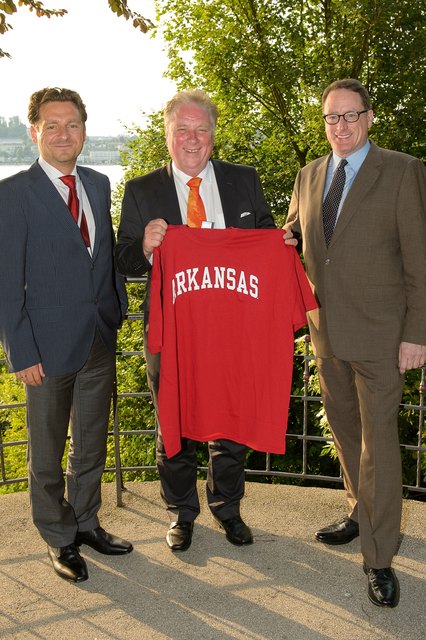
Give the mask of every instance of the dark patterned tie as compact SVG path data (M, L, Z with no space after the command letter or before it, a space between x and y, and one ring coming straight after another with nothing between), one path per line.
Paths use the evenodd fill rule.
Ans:
M323 220L324 234L327 248L333 234L339 207L346 180L345 167L347 163L347 159L342 159L337 168L334 175L328 192L324 200L322 209L323 211Z
M76 189L75 175L68 175L60 177L61 181L68 186L69 190L68 201L68 207L76 223L78 224L79 214L79 202ZM80 226L80 231L84 241L86 245L86 247L90 247L90 241L88 228L86 218L83 211Z

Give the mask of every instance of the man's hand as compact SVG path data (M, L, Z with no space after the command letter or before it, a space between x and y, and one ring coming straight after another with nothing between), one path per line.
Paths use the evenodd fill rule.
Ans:
M422 367L426 361L426 345L421 345L405 342L401 342L399 350L399 369L401 374L408 370Z
M20 371L16 372L15 373L16 378L24 383L33 386L41 386L45 374L41 363L37 364Z
M158 219L152 220L146 225L142 244L144 254L147 259L150 259L154 250L154 248L160 246L164 238L168 226L164 219Z
M297 246L298 242L298 239L294 237L293 233L290 228L289 230L285 230L283 237L285 244L295 246Z

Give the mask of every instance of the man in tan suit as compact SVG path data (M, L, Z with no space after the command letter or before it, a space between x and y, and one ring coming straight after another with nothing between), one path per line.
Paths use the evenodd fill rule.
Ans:
M373 113L368 92L358 80L348 79L332 83L324 92L322 102L326 133L333 152L314 161L300 171L295 182L286 229L301 234L307 273L321 307L310 313L309 323L325 408L343 470L350 510L349 515L316 533L316 539L327 544L345 544L359 535L370 601L379 606L397 606L399 599L399 583L391 564L399 542L402 496L401 464L397 420L405 370L422 366L426 359L426 175L424 164L412 156L380 148L367 139Z

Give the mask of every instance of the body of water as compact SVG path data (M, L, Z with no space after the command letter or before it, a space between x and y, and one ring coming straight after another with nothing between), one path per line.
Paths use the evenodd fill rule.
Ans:
M124 168L120 165L91 165L92 168L108 176L110 180L112 189L113 191L122 178L124 173ZM28 169L29 165L0 165L0 180L26 169Z

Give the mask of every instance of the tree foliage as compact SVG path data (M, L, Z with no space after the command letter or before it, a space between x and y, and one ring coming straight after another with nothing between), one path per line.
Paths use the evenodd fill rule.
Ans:
M220 128L217 138L217 149L226 159L255 164L262 176L269 199L276 213L285 211L296 171L310 160L326 152L328 148L323 132L320 102L322 90L333 80L344 77L357 77L368 87L373 100L377 123L372 133L379 144L426 158L424 130L424 108L426 93L426 40L424 0L402 0L396 3L391 0L347 0L343 3L332 0L157 0L160 28L167 43L170 62L168 75L182 88L197 86L209 91L221 109Z
M411 153L425 160L424 114L426 69L425 59L424 0L394 3L389 0L348 0L343 4L333 0L299 0L292 2L281 0L157 0L159 27L167 44L170 63L168 73L180 89L197 86L208 91L220 110L214 155L230 161L253 164L258 170L278 225L284 219L296 172L304 164L328 151L321 114L321 95L324 88L336 78L357 77L367 86L372 97L377 123L372 130L372 138L383 146ZM167 159L161 113L156 113L147 118L146 124L131 131L135 137L124 160L127 167L126 180L162 166ZM309 448L308 468L310 473L335 475L337 462L334 446L319 442ZM272 456L272 469L299 472L301 440L292 439L288 441L286 457ZM331 436L323 408L311 402L308 420L314 435ZM410 443L418 428L412 411L404 410L401 414L401 441ZM301 435L303 417L297 400L291 404L289 431ZM404 450L404 482L414 483L416 465L412 454ZM418 372L413 372L408 378L403 400L417 393ZM303 395L303 372L295 362L293 394ZM263 454L249 452L248 465L252 468L263 466ZM320 395L317 375L314 369L309 380L309 392Z
M49 18L53 16L62 17L69 12L65 9L47 9L42 1L32 0L19 0L16 7L14 0L0 0L0 36L13 28L10 22L8 22L10 16L16 13L20 7L24 7L28 8L30 12L34 12L37 17L45 17ZM108 0L108 4L111 10L118 16L132 21L134 27L139 29L145 34L149 28L153 27L153 23L142 15L130 9L126 0ZM4 51L0 47L0 57L11 57L10 54Z
M407 152L426 160L424 113L426 86L425 0L347 0L343 3L330 0L157 0L158 28L166 40L170 64L168 74L180 88L199 87L208 91L219 107L220 114L214 155L227 160L254 165L258 170L278 225L284 219L296 172L300 167L328 150L321 114L320 95L329 82L342 77L358 77L368 88L372 97L377 123L372 130L372 138L383 146ZM144 360L129 354L118 358L118 390L130 395L119 400L120 427L126 429L155 429L152 405L147 397L131 397L132 392L147 392ZM167 161L161 112L146 116L146 124L129 130L133 137L124 158L126 180L159 167ZM303 420L300 400L292 400L289 431L297 436L288 442L286 456L271 456L273 470L300 472ZM129 466L154 464L154 438L141 433L135 437L122 437L122 464ZM337 464L332 446L319 442L309 448L307 471L312 474L335 475ZM425 442L419 439L418 413L406 407L400 414L401 441L416 446ZM120 330L119 350L127 353L141 350L142 330L138 319ZM16 412L2 411L0 429L6 440L23 438L23 417ZM322 407L312 401L309 405L309 434L330 435ZM22 399L22 388L9 376L0 376L0 401L11 402ZM418 404L418 371L408 373L403 404ZM406 449L404 453L404 483L415 484L417 452ZM296 357L293 382L293 394L300 397L306 391L303 367ZM24 473L25 462L22 452L14 454L12 446L8 451L11 475ZM143 294L143 285L133 283L129 288L131 311L137 315ZM135 16L124 3L109 0L110 10L129 19ZM14 2L0 0L0 33L4 33L2 16L16 12ZM249 452L247 464L252 468L264 466L264 454ZM307 382L311 394L319 395L318 379L313 368ZM123 188L121 184L114 197L115 220L117 224ZM113 466L113 443L111 438L108 445L108 466ZM34 10L37 3L23 0L19 4ZM207 463L205 449L200 448L200 464ZM426 477L426 456L423 456L422 478ZM305 346L299 341L295 350L302 353Z

